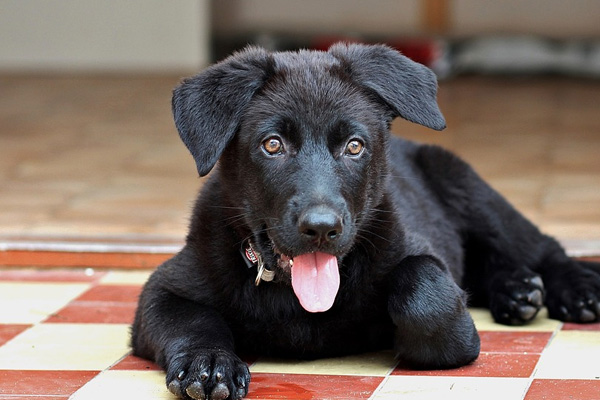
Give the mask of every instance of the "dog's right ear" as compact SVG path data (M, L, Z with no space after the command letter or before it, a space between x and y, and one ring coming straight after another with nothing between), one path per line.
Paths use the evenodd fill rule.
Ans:
M238 129L243 111L257 90L261 88L274 69L274 62L271 54L261 48L249 47L212 66L195 76L184 80L173 92L172 105L174 120L180 136L195 160L199 174L203 176L209 173Z

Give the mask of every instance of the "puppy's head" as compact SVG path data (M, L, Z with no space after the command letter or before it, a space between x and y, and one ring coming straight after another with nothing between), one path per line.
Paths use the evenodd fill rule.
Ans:
M291 282L300 303L309 311L324 311L332 307L339 285L338 260L350 251L363 224L369 219L382 198L387 166L386 147L389 123L397 116L439 130L446 126L436 102L437 83L431 71L385 46L350 45L337 44L325 52L308 51L273 53L257 48L249 48L209 68L195 77L186 80L173 93L173 111L180 136L194 157L201 176L207 174L220 158L220 174L224 194L230 205L243 208L244 224L251 232L254 244L263 255L270 269L277 269L277 274Z

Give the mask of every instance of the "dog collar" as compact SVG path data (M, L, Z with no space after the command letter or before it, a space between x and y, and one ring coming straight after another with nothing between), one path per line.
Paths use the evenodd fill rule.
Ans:
M255 249L250 240L245 241L240 249L243 258L248 268L257 267L257 275L255 281L255 285L258 286L262 280L268 282L274 279L275 272L270 270L266 268L264 261L261 254Z

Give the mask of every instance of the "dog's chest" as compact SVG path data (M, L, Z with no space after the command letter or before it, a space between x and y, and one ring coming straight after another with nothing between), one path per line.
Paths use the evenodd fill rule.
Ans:
M289 293L284 289L271 292L265 287L261 293L257 293L253 300L259 308L249 308L241 309L229 316L236 343L241 350L255 353L288 357L311 357L311 355L336 354L345 354L351 352L391 346L392 324L387 315L385 304L378 296L369 296L365 294L342 291L338 300L332 309L323 313L310 313L303 310L294 297L293 293Z

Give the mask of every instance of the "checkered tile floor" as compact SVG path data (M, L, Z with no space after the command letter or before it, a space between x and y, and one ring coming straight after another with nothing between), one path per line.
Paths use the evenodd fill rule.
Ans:
M129 330L141 286L148 276L148 272L124 272L118 271L1 269L0 274L0 399L168 399L174 398L165 388L163 372L152 363L131 356L128 344ZM458 399L463 400L478 399L526 400L559 399L600 400L600 324L586 325L566 324L540 317L531 326L512 328L494 324L487 311L474 309L472 313L482 337L482 354L473 365L449 371L411 371L396 362L391 352L305 362L260 358L250 363L252 378L248 399Z

